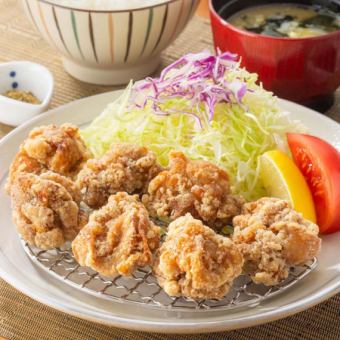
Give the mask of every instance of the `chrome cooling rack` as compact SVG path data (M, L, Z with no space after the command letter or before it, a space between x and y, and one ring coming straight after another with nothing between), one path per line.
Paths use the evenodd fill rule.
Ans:
M145 268L137 269L131 277L124 277L119 275L113 278L104 277L89 268L80 266L74 258L69 245L62 248L47 251L43 251L32 247L23 241L24 249L34 263L38 264L41 268L50 273L55 277L72 286L92 295L116 302L129 303L165 310L178 311L182 311L226 310L250 306L255 306L264 300L270 298L283 292L294 285L316 268L318 260L314 259L302 266L291 268L289 277L282 283L276 286L271 287L255 284L246 275L242 275L234 281L233 287L223 300L202 300L196 301L191 299L180 297L169 297L158 284L150 268Z

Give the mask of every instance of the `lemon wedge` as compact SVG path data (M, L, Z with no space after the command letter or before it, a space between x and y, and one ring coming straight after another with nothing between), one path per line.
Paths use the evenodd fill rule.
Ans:
M268 195L289 201L294 209L299 212L302 213L303 217L315 223L316 221L316 216L314 204L311 193L304 177L292 159L285 153L279 150L273 150L267 152L260 156L260 175L263 183Z

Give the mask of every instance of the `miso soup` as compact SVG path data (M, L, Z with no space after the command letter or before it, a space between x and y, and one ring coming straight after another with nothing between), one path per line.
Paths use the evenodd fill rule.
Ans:
M237 27L255 33L276 37L300 38L316 36L322 35L340 29L340 14L332 11L327 8L319 6L309 6L294 4L271 4L267 5L250 7L238 12L229 18L226 18L228 22Z

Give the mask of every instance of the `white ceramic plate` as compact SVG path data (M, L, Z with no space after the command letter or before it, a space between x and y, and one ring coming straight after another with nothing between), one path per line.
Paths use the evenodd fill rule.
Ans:
M323 237L323 245L319 260L319 265L317 269L290 290L280 296L266 301L257 307L223 312L185 313L164 311L162 312L129 305L119 304L88 295L56 280L46 273L38 269L29 259L23 249L11 220L10 200L4 192L4 185L10 163L14 156L20 144L34 126L53 123L59 124L67 122L83 125L90 121L103 110L107 103L111 102L119 95L119 91L103 94L76 101L42 115L16 129L0 141L0 216L1 226L0 249L0 276L10 284L27 295L40 302L67 313L89 320L114 326L137 330L173 333L194 333L227 330L252 326L282 318L306 309L340 292L340 232ZM282 107L291 112L295 118L299 119L308 127L310 132L328 141L340 150L340 125L324 116L298 105L285 101L280 101Z

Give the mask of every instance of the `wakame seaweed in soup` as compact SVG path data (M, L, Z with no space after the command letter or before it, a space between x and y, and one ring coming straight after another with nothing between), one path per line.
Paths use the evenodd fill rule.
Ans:
M227 19L228 22L237 27L255 33L276 37L301 38L322 35L340 29L340 14L323 7L317 6L309 6L294 4L272 4L268 5L250 7L238 12Z

